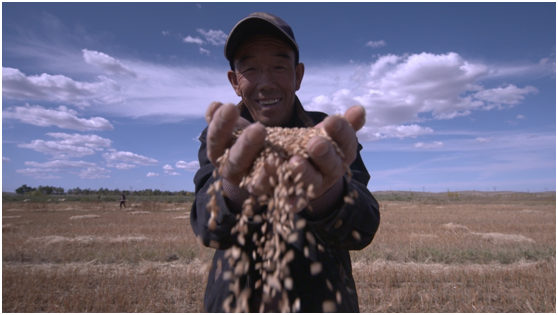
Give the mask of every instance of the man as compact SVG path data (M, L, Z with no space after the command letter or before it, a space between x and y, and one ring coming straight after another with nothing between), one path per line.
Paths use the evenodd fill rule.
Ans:
M370 177L358 152L363 148L357 141L356 133L365 123L365 110L359 106L352 107L341 117L305 111L295 93L300 88L305 66L299 62L299 50L290 26L278 17L265 13L253 13L236 24L230 33L225 46L225 55L232 67L227 75L232 87L241 100L237 106L215 102L209 105L206 115L208 126L201 134L199 155L200 169L195 176L196 198L191 211L191 224L195 233L205 246L217 247L209 274L204 303L206 312L223 312L223 302L231 293L229 287L230 281L224 279L223 274L234 269L224 257L224 251L234 245L239 246L236 235L230 232L246 198L272 193L268 178L275 175L273 165L267 165L256 181L243 189L239 187L242 177L247 174L263 146L266 134L265 126L298 127L322 127L332 139L337 142L345 158L340 157L330 142L322 137L313 137L308 143L309 160L294 155L288 162L293 166L293 177L300 173L305 184L314 186L314 198L310 200L311 211L307 208L298 208L295 202L290 208L297 218L305 219L307 224L300 233L311 233L323 251L313 250L303 253L304 240L286 245L295 252L295 259L288 265L293 284L287 295L291 305L299 298L301 312L323 312L323 300L335 301L335 310L341 312L359 312L358 299L352 272L349 250L363 250L372 240L379 224L379 205L366 187ZM216 229L208 229L210 214L205 208L211 197L207 190L215 180L212 176L217 160L230 146L230 152L220 175L225 195L217 194L218 213ZM251 266L248 274L241 279L242 288L251 288L249 303L250 312L259 312L262 299L262 290L254 285L261 275ZM353 190L359 192L354 204L346 204L343 197ZM319 260L323 271L315 276L310 273L310 264ZM234 127L244 128L243 132L231 147ZM272 302L266 305L265 311L278 311L277 304ZM343 163L351 166L352 178L349 182ZM243 247L249 254L254 246L248 240ZM264 205L260 212L267 210ZM252 222L256 229L258 223Z
M126 207L126 197L124 193L122 193L120 199L120 209L122 209L123 205L125 209Z

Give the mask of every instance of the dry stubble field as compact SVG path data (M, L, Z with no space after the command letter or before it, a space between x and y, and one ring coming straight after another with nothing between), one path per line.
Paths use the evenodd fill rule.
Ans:
M556 212L555 197L489 198L468 198L450 201L443 198L418 198L404 201L380 196L382 222L375 239L366 249L352 253L355 278L362 312L556 312ZM116 203L87 203L83 202L50 204L11 202L2 202L2 312L202 312L203 296L212 250L198 247L189 224L189 204L143 202L134 204L124 211L119 210Z

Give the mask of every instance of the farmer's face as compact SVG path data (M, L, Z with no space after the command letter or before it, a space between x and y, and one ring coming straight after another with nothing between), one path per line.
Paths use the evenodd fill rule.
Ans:
M295 66L295 53L290 46L277 38L269 35L255 35L244 42L237 51L234 59L235 71L229 71L228 76L230 82L237 95L241 97L254 120L258 121L267 126L279 126L288 122L291 118L295 100L295 93L300 87L304 71L304 65L300 63Z

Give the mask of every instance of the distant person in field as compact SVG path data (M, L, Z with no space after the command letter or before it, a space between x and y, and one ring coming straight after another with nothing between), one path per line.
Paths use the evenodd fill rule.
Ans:
M126 207L126 197L124 193L122 193L120 199L120 206L121 210L123 205L125 209Z
M289 306L299 299L301 312L323 312L323 300L336 300L335 312L359 312L357 292L352 273L350 250L361 250L370 244L379 226L380 218L378 203L367 188L370 176L359 153L362 148L355 134L365 124L365 109L358 105L348 109L343 117L305 110L295 93L300 88L304 72L304 64L299 63L299 50L291 28L285 21L271 14L258 12L250 15L236 24L229 35L225 47L225 54L231 68L227 75L233 90L242 99L238 105L211 102L206 112L207 127L199 137L201 143L198 155L200 167L194 178L196 197L190 216L193 231L205 246L216 248L208 278L204 301L204 312L223 312L224 301L230 296L230 277L223 276L235 270L235 266L230 266L224 252L233 246L242 246L244 252L252 253L253 241L247 241L241 245L232 230L245 200L252 196L270 195L271 185L258 187L257 183L267 183L274 173L262 172L255 185L250 184L245 188L240 187L242 177L247 175L264 144L267 127L321 127L339 146L345 158L339 156L331 143L323 137L317 136L309 140L307 148L309 155L308 160L298 155L291 157L290 163L297 164L292 176L301 175L305 186L314 186L314 196L309 200L312 211L306 206L292 205L291 210L300 219L306 220L306 226L300 230L299 242L288 244L285 251L292 250L296 255L289 264L292 287L288 294ZM218 213L216 228L211 230L208 225L210 214L206 208L211 196L208 190L216 179L212 176L217 160L229 146L230 154L219 177L222 181L224 194L217 194ZM250 312L259 312L260 303L265 296L261 286L255 285L262 276L253 266L257 262L250 258L250 270L241 279L240 287L251 292L248 303ZM305 235L309 235L323 251L303 251ZM328 278L310 273L310 265L319 261ZM231 147L234 127L245 127L242 134ZM348 191L359 191L355 202L344 202ZM279 312L279 305L273 300L266 306L265 311ZM350 165L352 180L348 180L343 164ZM254 230L259 231L261 223L253 221ZM265 204L257 213L266 211ZM359 238L352 237L358 232Z

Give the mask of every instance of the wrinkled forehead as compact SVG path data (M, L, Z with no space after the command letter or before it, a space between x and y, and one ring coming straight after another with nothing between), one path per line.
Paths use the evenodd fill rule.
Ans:
M294 60L295 58L295 53L292 47L276 36L269 34L256 34L243 41L235 53L235 62L250 57L254 57L260 54L270 54L285 55Z

